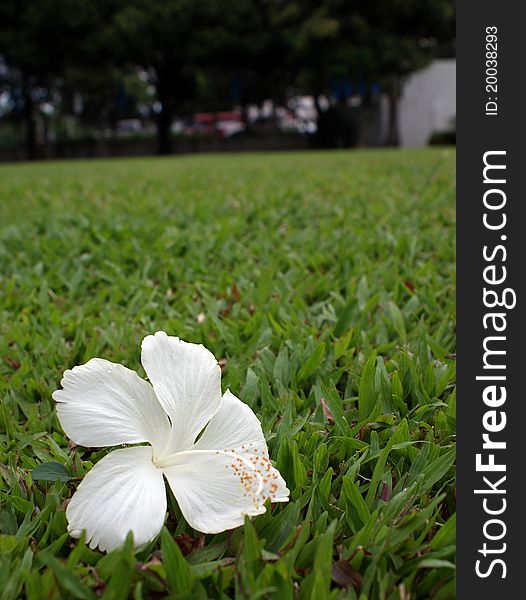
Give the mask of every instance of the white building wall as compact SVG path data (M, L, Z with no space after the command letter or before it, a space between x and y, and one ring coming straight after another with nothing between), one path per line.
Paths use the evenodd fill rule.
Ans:
M399 123L400 141L402 146L425 146L434 132L452 129L454 119L456 115L456 59L440 59L434 61L426 68L410 76L403 86L399 109Z

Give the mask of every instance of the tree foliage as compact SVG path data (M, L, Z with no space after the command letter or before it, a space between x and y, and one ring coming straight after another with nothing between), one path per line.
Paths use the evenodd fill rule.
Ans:
M54 91L59 91L61 111L71 112L74 93L82 94L86 122L93 123L98 119L110 122L126 113L119 101L127 74L142 73L144 83L152 88L157 108L155 115L160 152L171 152L170 129L174 116L200 108L213 108L259 103L268 98L282 103L292 93L333 96L338 86L345 88L342 97L358 86L367 102L367 92L373 84L387 91L392 107L392 125L396 125L396 106L402 78L420 68L446 48L450 53L454 37L454 6L452 0L379 0L367 3L360 0L306 0L291 2L279 0L93 0L88 3L81 0L4 0L0 5L0 52L10 72L3 82L13 97L19 96L20 115L24 118L28 141L28 154L34 154L34 121L37 105ZM126 94L131 112L142 92L135 86L135 92ZM396 144L396 131L391 131L391 142Z

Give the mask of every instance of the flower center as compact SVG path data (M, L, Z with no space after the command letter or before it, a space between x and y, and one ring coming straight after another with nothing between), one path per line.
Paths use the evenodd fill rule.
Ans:
M188 451L182 451L169 454L162 454L162 453L158 456L153 455L152 460L153 464L159 469L175 466L180 460L184 455L188 454Z
M184 465L192 465L188 460L188 455L198 456L223 455L231 460L224 466L231 469L234 475L238 478L245 488L247 493L251 491L257 497L262 493L266 480L262 475L260 470L242 455L235 452L226 450L220 451L191 449L167 454L162 453L158 456L153 456L152 461L155 466L161 470L181 464ZM196 468L198 468L198 462L196 462Z

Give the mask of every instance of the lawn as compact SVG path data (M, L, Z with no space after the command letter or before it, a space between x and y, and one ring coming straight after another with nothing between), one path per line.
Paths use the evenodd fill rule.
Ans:
M455 527L455 261L454 151L441 149L227 155L0 165L0 599L179 598L339 598L381 600L454 599ZM130 539L123 548L105 555L68 536L64 509L80 478L109 451L70 445L57 420L51 395L65 370L96 356L126 365L144 375L140 362L140 340L159 329L209 348L223 365L222 384L252 407L262 422L271 457L291 489L291 499L229 533L204 536L188 528L172 495L162 536L134 552ZM72 478L66 482L33 481L31 470L48 460L63 463Z

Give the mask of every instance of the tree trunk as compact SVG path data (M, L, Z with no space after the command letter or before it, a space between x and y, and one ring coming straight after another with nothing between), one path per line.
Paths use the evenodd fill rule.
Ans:
M173 118L174 93L169 83L170 74L163 75L163 72L158 72L158 81L157 86L158 98L161 105L161 109L157 119L158 154L163 155L172 154L173 148L171 133L171 129Z
M318 119L320 115L323 112L321 107L319 94L315 92L314 96L314 100L315 108L318 114Z
M251 128L251 124L249 118L248 110L248 106L244 100L243 101L240 105L241 120L244 128L244 132L247 133L249 132Z
M393 76L390 83L388 93L389 106L388 119L388 132L386 142L387 146L400 146L399 125L399 102L401 90L401 82L399 76Z
M161 111L158 117L157 124L158 152L161 156L173 153L173 146L171 136L172 114L171 108L163 104Z
M44 115L42 119L43 129L44 152L45 159L49 159L51 156L51 152L49 134L49 121L48 117Z
M29 160L34 160L36 157L36 125L34 115L34 103L31 94L29 82L28 82L26 77L24 81L23 91L24 105L23 116L25 127L25 135L26 157Z

